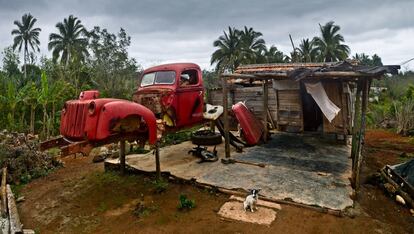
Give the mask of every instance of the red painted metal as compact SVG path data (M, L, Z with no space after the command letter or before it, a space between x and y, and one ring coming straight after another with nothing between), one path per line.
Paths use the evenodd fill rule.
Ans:
M201 70L199 66L193 63L172 63L153 67L145 70L141 78L146 74L161 71L175 71L175 80L174 84L156 84L138 88L133 97L133 101L141 104L152 110L157 117L158 118L163 118L165 114L174 122L173 126L166 126L171 128L176 129L194 125L203 121L204 91ZM180 77L182 73L191 70L196 71L197 83L185 86L180 86Z
M115 101L105 104L101 111L99 115L99 126L101 127L97 128L96 140L102 140L106 138L112 134L111 127L115 125L119 121L129 116L140 116L144 122L146 126L145 130L148 130L148 140L150 144L155 144L157 139L157 133L156 118L153 112L147 108L139 104L133 102L122 100L118 100L120 101Z
M89 90L87 91L83 91L80 93L79 100L84 100L97 99L99 96L99 91L97 90Z
M82 140L86 139L90 141L97 141L105 139L115 133L111 131L110 127L116 123L116 122L133 115L141 118L146 125L148 131L149 141L150 144L154 144L156 140L156 133L157 129L156 124L156 119L153 113L147 108L139 104L124 100L105 98L100 99L86 100L75 100L67 101L62 111L60 131L61 135L72 140Z
M99 98L99 90L82 91L78 100L71 100L66 102L62 110L60 132L63 137L42 143L42 149L58 146L62 148L63 154L81 153L86 154L94 147L104 144L121 140L137 140L143 144L147 139L150 144L155 144L157 140L157 119L169 119L172 124L169 130L178 129L194 125L203 121L203 101L204 93L201 68L197 65L192 63L178 63L161 65L144 70L144 75L152 72L167 71L175 71L175 81L171 84L155 84L138 88L133 97L134 102L124 100L108 98ZM187 74L193 81L185 85L180 84L181 74Z
M247 144L252 145L253 145L257 144L260 140L262 135L263 135L264 129L263 125L253 114L246 106L243 102L239 102L232 106L232 109L236 117L236 118L240 124L241 129Z

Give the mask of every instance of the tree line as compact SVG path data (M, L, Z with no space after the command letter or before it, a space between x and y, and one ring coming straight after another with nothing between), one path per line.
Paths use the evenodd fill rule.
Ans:
M43 139L58 134L60 110L66 100L77 98L81 90L92 89L98 89L103 97L112 97L130 99L136 86L137 78L142 69L135 59L130 57L127 50L131 42L130 37L122 27L119 32L115 33L110 32L106 29L96 26L88 30L77 17L70 15L55 25L56 31L49 35L48 48L52 55L51 58L44 56L37 57L39 52L41 28L36 27L37 19L30 14L24 14L21 19L14 21L15 28L11 32L13 39L13 44L3 50L3 66L0 70L0 107L3 113L0 117L0 128L31 133L40 133ZM20 67L20 54L22 54L24 64Z
M49 35L47 47L51 53L51 57L42 56L38 57L40 45L39 36L42 32L41 28L36 27L37 19L29 13L23 15L20 19L13 22L15 27L11 32L13 39L13 44L3 50L3 66L0 71L0 107L4 114L0 116L0 128L33 133L40 133L42 138L46 138L58 134L60 110L66 100L75 99L82 90L93 89L98 89L103 97L110 97L130 99L136 87L137 79L142 70L141 66L127 53L132 39L122 27L117 33L110 32L106 29L96 26L88 30L77 17L70 15L55 25L55 31ZM211 64L215 66L215 71L203 71L206 86L214 87L218 72L233 71L242 64L265 63L337 61L346 59L349 55L349 47L345 45L343 36L339 33L340 27L331 22L319 27L321 35L311 39L303 39L297 48L287 55L277 49L275 45L267 46L262 33L246 26L241 30L230 27L212 44L216 49L211 57ZM381 64L381 59L376 55L371 57L364 54L357 54L353 57L365 63L374 65ZM22 66L20 56L22 55Z
M319 25L320 35L316 36L311 39L307 38L302 39L298 47L295 47L292 40L292 52L288 55L278 50L276 46L272 45L270 47L266 44L262 33L246 26L240 30L230 26L218 39L214 41L213 45L217 48L211 56L211 65L215 65L216 70L232 72L239 66L245 64L277 63L298 62L331 62L342 61L350 57L350 50L349 46L345 44L345 39L339 32L341 28L332 21L323 25ZM371 57L363 53L361 54L354 54L353 59L359 60L362 65L382 65L381 57L375 54Z

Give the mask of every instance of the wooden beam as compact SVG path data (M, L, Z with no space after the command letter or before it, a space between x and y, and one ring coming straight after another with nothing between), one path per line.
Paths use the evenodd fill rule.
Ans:
M228 102L227 98L228 96L227 87L227 83L226 76L222 76L221 78L222 82L223 107L224 111L224 128L225 148L225 156L226 158L230 158L230 153L229 134L229 129L228 110Z
M7 216L7 179L7 167L4 167L2 170L1 188L1 215L3 218Z
M268 111L268 91L267 80L263 81L263 117L264 129L263 138L264 142L267 142L268 130Z
M315 72L307 76L309 78L333 78L331 79L340 78L358 78L358 79L363 77L372 78L378 75L349 71L332 71L330 72ZM267 72L267 73L263 72L265 73L242 74L235 73L231 74L223 74L220 76L229 78L248 79L264 80L273 79L277 79L290 78L287 72L275 72L271 73Z
M10 185L7 185L7 198L10 226L10 233L14 234L17 233L22 233L22 228L23 226L20 220L18 212L17 207L13 193L10 187Z
M352 172L353 181L354 183L355 175L355 162L357 149L357 145L360 127L360 123L359 119L360 117L361 96L362 88L362 82L358 81L357 84L356 98L355 98L353 122L352 135L351 155L353 174Z
M359 190L360 184L360 173L363 159L362 150L362 145L364 141L365 131L366 117L366 113L368 102L368 96L370 84L370 80L365 80L362 92L362 100L361 121L360 130L359 132L357 148L356 155L356 170L355 185L357 193L357 195Z
M119 155L120 157L120 168L121 174L125 174L125 170L126 166L125 161L125 140L121 140L120 143Z
M344 84L342 80L339 84L341 86L339 90L340 90L341 108L343 132L344 136L344 143L347 144L347 119L345 111L348 113L349 110L346 109L346 102L344 101L346 96L344 93Z

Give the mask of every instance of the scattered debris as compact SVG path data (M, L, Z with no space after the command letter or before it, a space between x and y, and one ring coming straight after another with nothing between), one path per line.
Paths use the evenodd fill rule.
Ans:
M153 204L149 206L146 205L144 201L139 201L136 205L134 211L133 209L133 213L136 217L141 218L147 216L151 213L157 210L158 208L157 206Z
M93 163L97 163L102 162L106 159L106 156L101 155L98 155L94 156L93 160L92 158Z
M25 201L25 197L23 196L21 196L17 198L16 201L18 203Z
M402 205L405 205L406 203L404 199L399 195L396 195L395 200Z
M317 172L317 175L322 176L327 176L331 174L332 173L321 172Z
M39 146L39 139L37 135L26 134L22 133L10 132L4 130L0 132L0 166L3 167L7 166L9 174L7 178L9 182L17 184L21 182L25 183L35 178L43 176L53 169L62 166L62 162L56 158L58 157L52 153L42 152L38 150Z

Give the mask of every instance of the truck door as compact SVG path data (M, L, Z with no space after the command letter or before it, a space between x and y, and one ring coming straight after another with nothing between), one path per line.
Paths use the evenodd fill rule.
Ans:
M202 84L201 76L201 72L197 69L187 69L180 74L177 91L178 102L177 103L177 127L181 127L191 125L202 121L203 117L203 104L204 90Z

